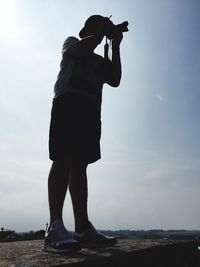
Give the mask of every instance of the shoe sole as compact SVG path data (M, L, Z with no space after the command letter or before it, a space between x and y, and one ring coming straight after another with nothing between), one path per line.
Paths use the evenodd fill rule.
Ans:
M44 246L42 249L44 252L48 252L52 253L63 254L69 253L76 252L82 249L81 248L81 247L74 248L62 249L56 249L52 247L48 246Z
M117 245L117 243L113 244L91 244L93 243L89 244L84 243L86 244L82 243L80 243L81 248L99 248L112 247L116 245Z

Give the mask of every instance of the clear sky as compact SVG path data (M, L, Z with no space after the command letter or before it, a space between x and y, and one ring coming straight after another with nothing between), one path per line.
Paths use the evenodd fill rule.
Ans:
M0 0L0 71L1 75L0 96L0 226L21 231L44 229L45 225L49 218L47 196L47 178L51 163L48 157L48 134L53 88L59 68L62 44L67 36L77 36L85 21L91 14L112 15L113 23L119 23L129 20L129 32L125 33L121 49L123 72L121 84L118 89L104 85L102 111L102 159L88 168L89 184L89 211L91 220L98 229L200 229L199 193L200 183L200 86L200 0L116 0L86 1L48 0ZM64 212L65 223L68 229L73 229L73 216L69 196L67 196ZM95 51L103 55L103 44Z

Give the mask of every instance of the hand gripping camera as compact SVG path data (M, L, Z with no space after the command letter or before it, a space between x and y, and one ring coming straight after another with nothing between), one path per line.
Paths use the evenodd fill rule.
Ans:
M113 23L113 26L110 31L107 35L106 37L111 40L117 31L118 32L122 32L120 33L125 32L129 31L128 30L128 22L126 21L120 24L114 25Z
M128 23L129 22L125 21L120 24L114 25L114 23L110 30L108 34L106 36L106 43L104 47L104 58L107 59L108 59L108 54L109 46L107 38L108 39L111 41L113 38L114 35L115 37L116 32L127 32L128 30ZM110 15L109 20L111 17Z

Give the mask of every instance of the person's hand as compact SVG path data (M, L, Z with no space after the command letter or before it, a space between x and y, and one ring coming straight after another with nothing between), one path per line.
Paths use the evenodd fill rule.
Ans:
M123 38L123 33L119 31L115 31L113 34L112 44L112 48L118 48L120 45Z

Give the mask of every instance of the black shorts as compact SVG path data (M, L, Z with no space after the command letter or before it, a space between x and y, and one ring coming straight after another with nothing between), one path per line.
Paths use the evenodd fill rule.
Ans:
M101 158L100 149L101 125L101 118L100 113L97 109L96 105L91 100L84 96L74 93L66 93L54 99L51 114L51 118L49 136L49 155L50 159L54 161L59 159L66 158L83 162L88 163L92 163L96 161Z

